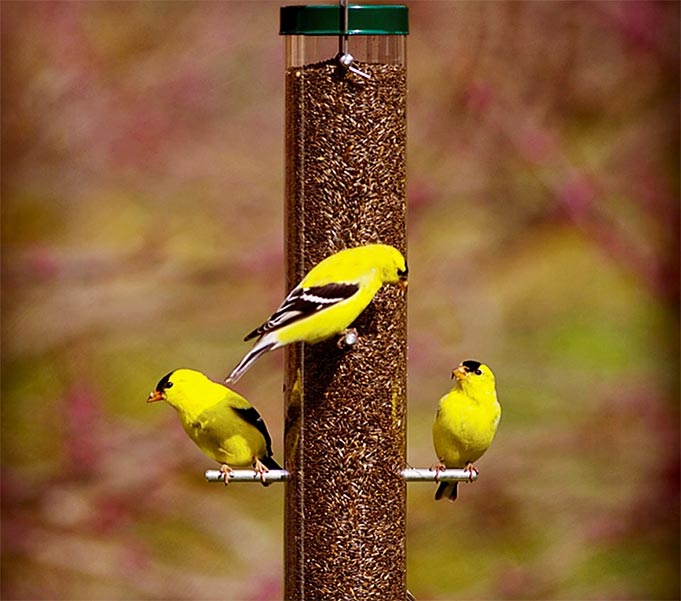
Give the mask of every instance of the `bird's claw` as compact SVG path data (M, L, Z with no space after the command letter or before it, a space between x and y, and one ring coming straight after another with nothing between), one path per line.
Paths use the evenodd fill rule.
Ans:
M438 462L438 463L432 465L429 469L431 471L435 471L435 482L439 484L439 472L441 471L445 471L446 467L442 462Z
M354 328L348 328L342 332L337 342L338 348L342 350L348 347L352 346L357 342L358 338L358 331Z
M219 471L224 475L224 483L226 487L229 483L230 477L230 475L234 470L226 464L222 464Z
M260 479L263 485L266 485L266 481L265 474L269 472L269 470L260 460L256 458L253 465L254 470Z
M473 482L474 475L477 476L479 475L479 471L472 463L468 462L464 468L464 472L465 471L469 473L469 482Z

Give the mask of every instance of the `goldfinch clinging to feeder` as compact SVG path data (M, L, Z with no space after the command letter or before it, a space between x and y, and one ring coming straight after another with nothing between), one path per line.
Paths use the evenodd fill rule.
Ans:
M369 304L383 284L399 283L406 288L408 271L406 262L402 254L392 246L381 244L373 244L342 250L319 262L288 295L280 306L267 321L247 335L244 340L258 337L257 342L226 379L226 383L236 382L263 353L296 342L316 343L344 332Z
M440 463L432 467L438 471L447 468L464 468L472 474L478 472L472 463L480 458L491 445L501 417L501 407L497 399L494 375L489 367L477 361L465 360L451 373L456 380L454 387L441 398L433 427L433 440L436 453ZM457 497L457 482L441 482L434 498L438 500L446 496L453 502Z
M206 455L221 464L221 471L225 473L225 484L228 484L228 475L232 468L252 466L265 484L264 474L271 469L282 469L272 458L271 439L264 422L256 409L243 397L221 384L212 381L200 372L188 369L178 369L163 377L149 396L147 402L164 400L177 410L182 425L187 434Z

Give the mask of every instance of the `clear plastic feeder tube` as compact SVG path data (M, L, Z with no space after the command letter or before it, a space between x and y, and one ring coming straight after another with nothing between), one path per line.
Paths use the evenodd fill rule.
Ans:
M285 466L288 473L285 510L285 599L404 599L406 590L405 539L406 487L402 474L406 457L406 291L396 286L384 286L354 324L359 338L351 348L340 348L336 340L286 346L285 407ZM406 38L408 22L406 6L348 5L346 21L339 5L282 7L280 32L286 37L286 170L285 231L288 290L292 289L314 265L341 249L375 243L391 244L406 254Z

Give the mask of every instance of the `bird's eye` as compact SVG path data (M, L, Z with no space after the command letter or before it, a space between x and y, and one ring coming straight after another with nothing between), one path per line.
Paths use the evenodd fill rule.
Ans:
M167 389L172 387L173 386L173 382L168 381L165 386L164 388Z
M477 375L482 375L482 373L483 373L481 369L476 369L474 373Z

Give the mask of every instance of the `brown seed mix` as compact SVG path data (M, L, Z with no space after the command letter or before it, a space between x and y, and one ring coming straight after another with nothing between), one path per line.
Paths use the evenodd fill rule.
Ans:
M286 403L286 456L291 478L287 486L286 599L398 599L405 591L405 485L399 473L405 463L406 359L406 293L397 286L385 286L355 322L360 338L350 349L338 349L335 338L315 345L292 345L287 349ZM402 65L356 63L359 69L372 75L370 80L340 72L335 60L289 69L286 78L286 233L289 289L296 285L309 269L324 258L344 248L381 241L406 251L406 72Z

